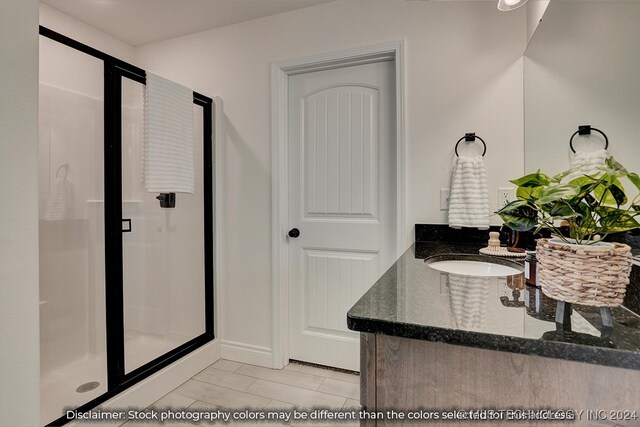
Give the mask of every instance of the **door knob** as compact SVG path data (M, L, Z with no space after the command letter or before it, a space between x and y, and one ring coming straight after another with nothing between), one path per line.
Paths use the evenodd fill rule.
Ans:
M288 236L292 238L296 238L300 236L300 232L299 229L295 228L293 228L288 232Z

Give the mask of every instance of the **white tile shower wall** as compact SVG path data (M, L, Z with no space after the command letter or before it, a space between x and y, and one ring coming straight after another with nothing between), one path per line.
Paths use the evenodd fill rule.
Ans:
M37 0L3 0L0 5L0 100L0 162L0 192L2 199L0 213L0 350L0 418L11 422L15 426L39 426L38 273L38 184L37 180L38 148L37 120L38 108L38 44L36 31L38 19Z
M217 261L224 264L226 273L221 279L223 312L220 327L223 340L263 349L271 349L271 121L270 62L396 40L405 40L406 152L406 240L410 244L413 224L417 222L443 223L447 216L438 207L439 189L448 185L453 145L466 131L475 131L487 140L488 152L486 157L490 189L505 186L507 181L523 172L523 124L522 55L526 41L525 8L509 13L499 13L493 2L445 2L377 0L340 0L334 2L144 46L137 48L137 60L146 67L205 94L221 96L225 103L225 136L218 165L223 168L222 220L221 252ZM496 191L490 191L491 206L495 206Z

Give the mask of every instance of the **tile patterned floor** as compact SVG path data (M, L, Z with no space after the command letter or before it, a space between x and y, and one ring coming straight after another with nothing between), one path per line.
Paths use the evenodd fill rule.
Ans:
M218 410L247 408L273 410L309 409L320 406L334 409L355 410L359 409L359 375L295 363L291 363L280 371L221 359L197 374L192 378L156 402L147 409L161 410L165 408L214 411ZM280 424L272 422L257 423L245 422L235 424L249 427L254 425L269 426L285 425L291 426L306 425L321 426L336 425L330 423L306 422L298 423L292 421L287 424ZM204 421L200 423L161 423L166 427L196 425L213 425ZM122 426L127 427L137 427L159 425L159 423L145 423L129 421ZM359 425L358 422L346 423L341 421L340 426L350 427Z

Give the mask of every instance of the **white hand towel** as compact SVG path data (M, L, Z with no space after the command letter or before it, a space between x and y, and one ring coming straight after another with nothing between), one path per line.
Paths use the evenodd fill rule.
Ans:
M145 121L144 140L144 175L145 187L149 193L167 193L176 192L193 193L195 188L193 126L193 94L192 90L159 76L147 72L145 95L145 110L144 117Z
M592 175L600 173L599 168L605 166L605 160L607 157L607 152L604 148L599 150L586 152L582 151L579 151L574 154L571 159L571 168L579 168L579 171L576 171L566 178L567 181L583 175Z
M67 178L55 178L47 202L43 219L47 221L66 219L69 208L69 191Z
M489 201L486 171L482 155L472 157L457 157L455 163L452 175L449 202L449 226L453 228L472 227L476 227L480 229L489 229Z

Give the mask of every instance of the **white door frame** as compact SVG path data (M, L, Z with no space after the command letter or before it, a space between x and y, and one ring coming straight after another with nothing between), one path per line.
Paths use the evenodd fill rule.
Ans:
M395 61L396 122L396 208L396 256L400 255L405 248L405 183L404 116L404 41L392 42L271 63L272 95L272 311L272 366L276 369L284 368L289 359L289 320L288 245L286 235L290 225L288 221L288 79L290 75L389 60Z

